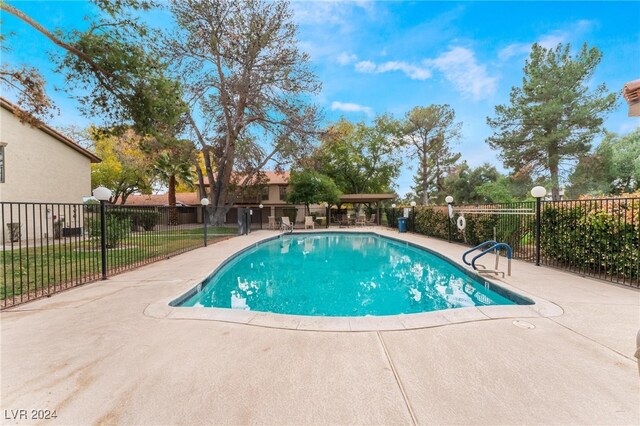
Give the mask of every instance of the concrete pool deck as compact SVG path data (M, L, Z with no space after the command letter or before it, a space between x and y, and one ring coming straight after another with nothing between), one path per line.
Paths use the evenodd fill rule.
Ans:
M1 412L3 423L90 424L415 424L640 424L640 383L634 356L635 337L640 325L640 291L514 260L512 276L500 281L521 294L543 300L559 310L551 315L471 317L459 322L446 318L439 326L406 330L350 332L283 329L210 320L149 316L149 307L177 296L195 285L231 253L276 233L264 230L242 237L234 238L98 282L1 312ZM424 245L457 261L467 248L417 235L401 234L401 238ZM44 421L11 419L17 410L56 410L57 419ZM398 233L375 227L378 233L400 237Z

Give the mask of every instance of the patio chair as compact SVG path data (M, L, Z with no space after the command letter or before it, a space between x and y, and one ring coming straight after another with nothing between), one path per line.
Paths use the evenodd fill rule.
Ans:
M277 222L276 221L275 216L268 216L269 221L268 224L268 229L271 230L277 230L278 228Z
M349 227L349 223L350 219L348 214L343 214L342 216L341 214L339 225L340 223L340 227Z
M281 225L280 229L283 231L293 231L293 223L292 225L288 217L284 216L285 217L281 217Z
M305 216L305 229L309 229L310 228L314 230L315 230L315 224L312 216Z
M376 216L376 214L372 214L369 220L364 222L367 225L377 225Z
M366 222L366 218L365 215L359 215L357 219L356 220L356 226L365 226Z

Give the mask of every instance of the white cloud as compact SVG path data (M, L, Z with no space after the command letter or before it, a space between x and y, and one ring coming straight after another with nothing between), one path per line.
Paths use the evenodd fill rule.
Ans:
M356 62L355 67L356 71L366 73L374 73L376 69L376 64L370 61L361 61L357 63Z
M373 111L371 107L361 105L353 103L346 103L335 101L331 104L331 110L337 110L347 112L363 112L369 116L373 115Z
M434 67L444 74L445 78L451 82L457 90L464 94L470 95L475 101L496 92L497 78L489 75L486 66L479 64L473 51L469 49L461 47L453 47L448 51L434 59L428 59L424 61L425 65Z
M383 73L391 71L400 71L406 74L410 78L414 80L424 80L431 77L431 71L427 68L415 65L402 61L390 61L379 64L369 61L359 61L355 66L356 71L366 73Z
M529 54L531 45L526 43L513 43L502 49L498 53L498 58L503 61L508 59L514 56L517 56Z
M354 54L350 54L346 52L342 52L336 59L337 62L341 65L347 65L357 60L357 55Z
M577 39L581 39L584 34L592 30L595 25L595 21L584 20L580 20L570 24L566 29L556 29L540 36L536 42L541 46L547 49L554 48L560 43L566 43ZM505 60L514 56L529 55L532 43L514 43L507 46L498 52L498 59Z

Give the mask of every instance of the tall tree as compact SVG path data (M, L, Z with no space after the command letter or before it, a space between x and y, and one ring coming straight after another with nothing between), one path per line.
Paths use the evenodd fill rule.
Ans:
M567 192L572 198L582 195L601 195L631 193L640 189L640 128L624 136L619 136L614 133L607 133L601 142L590 155L581 158L569 179L570 184Z
M375 118L372 124L359 123L355 124L343 119L329 127L322 137L322 144L311 160L312 166L333 179L340 190L344 193L356 194L361 193L384 193L392 190L394 180L399 174L402 162L400 148L403 142L400 136L399 123L388 115L382 115Z
M111 129L105 130L93 127L88 130L94 141L95 153L102 159L101 163L91 164L91 179L92 187L105 186L112 191L111 203L125 203L129 195L136 192L151 193L153 177L152 173L153 167L153 162L149 155L141 150L140 146L148 142L148 137L139 136L133 129L128 129L115 133Z
M194 165L197 160L195 148L192 142L188 140L175 140L170 143L166 143L164 148L158 154L154 164L155 176L159 179L161 183L167 186L168 192L168 205L175 208L177 202L176 197L176 190L179 181L183 185L189 188L193 188L194 184ZM174 209L170 209L170 219L172 223L177 223L177 211Z
M309 95L318 92L320 85L310 68L308 55L299 51L296 36L297 29L288 3L257 0L175 0L170 4L179 29L165 41L166 51L177 66L176 70L183 79L189 98L190 109L187 119L192 134L203 154L205 173L209 183L210 210L212 223L219 224L239 193L248 186L254 184L259 173L269 162L283 163L312 149L311 138L316 129L317 118L316 109L308 103ZM204 176L200 176L201 191L204 191Z
M141 22L140 11L150 10L155 2L146 0L91 0L97 7L94 14L85 18L89 26L85 31L54 29L48 29L13 5L0 0L0 10L20 20L51 41L52 45L66 51L66 55L55 54L51 55L58 71L65 75L71 93L76 93L82 109L89 116L107 118L110 125L126 123L133 126L139 134L151 133L158 137L178 126L184 109L180 85L166 76L167 65L148 47L154 44L147 27ZM27 112L42 116L52 109L53 105L44 88L45 82L39 72L26 66L19 68L3 64L0 70L0 82L17 90L19 103L27 108ZM3 49L7 48L3 37Z
M292 172L289 183L291 187L290 191L286 194L286 201L293 203L304 203L307 215L310 214L309 204L325 202L331 205L337 203L341 192L331 178L312 170L304 170L299 172Z
M416 185L413 189L422 200L422 204L427 205L433 192L443 189L443 179L460 157L461 153L454 153L451 149L451 143L455 142L459 137L462 124L455 121L455 111L450 106L446 105L430 105L426 107L415 107L406 114L404 126L405 138L408 142L412 152L418 159L419 163L418 172L415 179Z
M440 194L441 202L445 200L443 196L452 195L456 204L471 204L491 202L493 201L478 192L478 189L485 184L496 182L501 176L494 166L487 163L475 168L471 168L465 160L453 170L444 180L444 191Z
M487 141L492 147L501 151L501 156L506 166L517 171L525 167L534 175L547 174L550 178L554 200L559 199L559 182L563 163L575 160L589 152L593 137L600 132L605 114L614 109L617 95L609 93L603 83L590 90L590 82L603 54L596 48L588 48L586 42L575 57L571 55L569 43L548 49L534 43L529 59L525 63L522 87L512 87L510 95L510 105L496 105L494 118L486 118L495 133Z

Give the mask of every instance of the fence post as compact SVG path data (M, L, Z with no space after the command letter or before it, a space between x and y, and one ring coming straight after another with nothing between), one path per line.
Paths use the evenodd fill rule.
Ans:
M208 227L207 229L208 219L206 209L206 205L202 205L203 213L204 233L204 247L207 247L208 243Z
M452 237L452 230L453 208L453 204L454 200L452 196L450 195L445 198L447 205L448 230L448 242L451 243Z
M541 244L540 240L541 224L541 197L537 197L536 200L536 238L535 236L536 242L536 266L540 266L540 248Z
M533 197L536 198L536 235L535 239L536 247L536 266L540 266L540 249L541 243L540 239L541 225L541 201L542 197L546 196L547 192L545 188L541 186L536 186L529 191Z
M412 208L412 232L415 233L415 210L416 202L412 200L410 204Z
M325 225L327 229L329 228L331 211L331 207L329 203L326 203L326 223Z
M102 280L107 280L107 238L106 209L106 200L100 200L101 229L101 250L102 276Z

